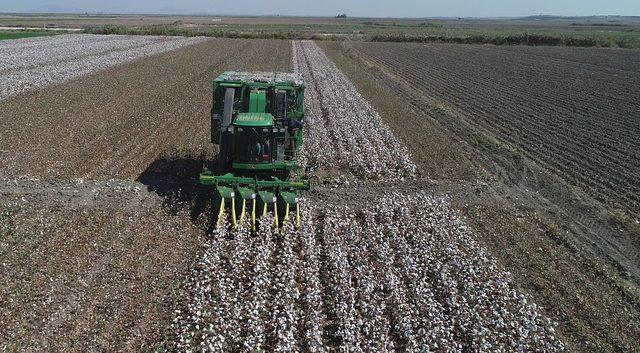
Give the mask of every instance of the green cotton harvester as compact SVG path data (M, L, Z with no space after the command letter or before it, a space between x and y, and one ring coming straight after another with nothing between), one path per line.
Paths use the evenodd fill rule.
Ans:
M250 219L252 229L256 229L257 219L273 211L275 227L282 227L294 213L296 227L300 226L300 207L298 201L298 191L309 189L309 182L301 177L301 167L298 162L299 151L303 143L304 95L304 83L301 75L288 73L244 72L225 72L213 82L213 103L211 113L211 141L219 146L218 160L210 168L206 168L200 176L200 183L215 188L215 212L218 224L229 216L234 228Z

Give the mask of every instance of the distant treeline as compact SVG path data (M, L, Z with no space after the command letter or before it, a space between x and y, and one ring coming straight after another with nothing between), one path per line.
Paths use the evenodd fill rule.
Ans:
M188 37L199 36L226 38L253 39L293 39L336 40L338 36L328 36L304 32L282 31L254 31L250 30L244 31L204 28L183 28L176 26L165 26L131 27L107 25L103 26L85 29L85 33L97 34L140 35L171 36L184 36Z
M224 38L265 39L302 39L325 40L354 40L384 42L410 42L425 43L430 42L472 44L555 46L590 47L612 47L636 49L640 48L640 32L617 32L622 34L569 32L547 33L515 33L496 31L462 30L441 30L427 26L429 33L395 31L372 33L361 33L357 35L333 34L325 34L306 31L286 31L248 30L244 31L218 28L197 28L166 25L158 26L132 27L107 25L88 29L86 33L101 34L185 36L204 36Z
M425 22L421 22L416 24L410 23L385 22L378 22L366 21L361 23L366 26L387 27L406 27L410 28L414 27L423 28L442 28L442 26L433 23Z
M458 35L448 32L441 34L429 34L409 35L401 33L397 34L383 34L371 36L370 40L378 42L418 42L422 43L433 42L467 44L521 45L544 46L598 47L610 47L635 49L640 48L640 36L618 36L603 36L576 34L571 33L551 34L523 33L513 34L487 33L472 34L466 33Z
M583 26L590 27L588 26L601 27L629 27L631 26L627 24L615 23L571 23L571 26Z

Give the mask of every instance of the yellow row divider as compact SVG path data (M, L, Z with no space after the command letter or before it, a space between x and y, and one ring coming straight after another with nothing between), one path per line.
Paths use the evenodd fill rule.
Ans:
M287 203L285 207L285 211L284 216L282 223L282 232L284 235L285 229L285 227L289 217L290 209L290 205Z
M220 226L224 218L225 210L225 199L223 198L222 197L219 209L217 226Z
M246 214L246 201L243 197L242 202L242 210L241 212L239 224L242 226L245 222Z
M278 217L278 212L277 203L278 202L274 203L274 219L275 227L277 230L279 226Z
M231 209L232 221L232 225L233 229L237 229L236 208L235 210L235 197L232 197L231 200Z
M257 199L253 198L252 204L251 221L252 225L252 229L255 233L256 229L256 200Z

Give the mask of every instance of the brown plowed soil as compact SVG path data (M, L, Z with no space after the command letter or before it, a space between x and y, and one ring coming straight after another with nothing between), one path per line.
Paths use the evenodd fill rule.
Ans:
M640 173L640 121L638 117L640 89L640 70L637 66L639 51L600 50L580 51L570 50L564 56L555 48L508 50L489 46L366 44L352 44L374 65L458 115L476 130L483 130L517 149L521 154L602 202L628 213L635 220L640 219L640 182L637 177ZM608 61L603 60L604 55L610 56Z
M90 351L154 351L169 327L180 286L197 258L206 230L194 224L198 214L188 214L190 207L165 207L194 201L187 175L196 176L204 161L196 156L209 153L209 112L212 80L224 70L291 70L291 43L287 41L212 40L204 43L107 70L95 75L12 98L0 104L0 350L85 352ZM131 181L107 181L112 178L127 179ZM14 180L21 176L29 176L29 180ZM30 180L34 177L55 182Z
M638 209L637 151L638 109L637 99L640 77L636 69L637 53L632 51L445 45L374 43L319 43L336 63L356 84L363 95L410 150L422 176L442 180L424 187L453 195L454 206L463 211L485 244L506 269L515 273L514 282L560 322L560 334L571 351L634 351L640 333L640 261L640 232L636 222Z

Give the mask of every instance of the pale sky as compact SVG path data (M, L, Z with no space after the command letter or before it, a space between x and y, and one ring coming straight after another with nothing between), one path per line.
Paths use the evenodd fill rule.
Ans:
M175 13L186 14L211 14L268 15L275 14L288 15L333 16L339 13L346 13L351 16L372 17L480 17L521 16L545 14L550 15L580 16L597 15L629 15L640 16L640 0L481 0L449 0L443 1L419 0L237 0L92 0L0 0L0 12L28 12L32 11L61 12Z

